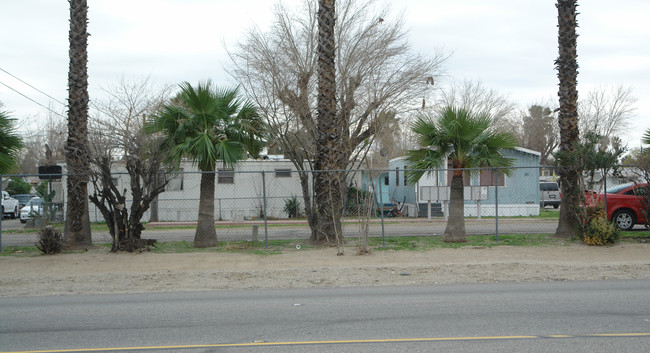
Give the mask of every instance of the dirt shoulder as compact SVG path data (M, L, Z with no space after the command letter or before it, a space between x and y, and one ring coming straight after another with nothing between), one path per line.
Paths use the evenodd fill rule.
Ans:
M501 246L489 248L466 247L457 249L439 249L427 251L376 251L369 255L356 255L354 248L346 249L346 256L336 256L336 249L290 250L280 254L264 256L238 253L131 254L127 253L112 254L103 249L82 253L32 257L0 256L0 297L25 296L147 292L273 288L332 287L428 284L622 279L650 279L650 244L619 244L611 247L593 247L578 245L543 247L519 247Z

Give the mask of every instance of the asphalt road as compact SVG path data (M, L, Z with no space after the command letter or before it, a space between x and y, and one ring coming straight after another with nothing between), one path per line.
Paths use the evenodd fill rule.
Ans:
M0 352L31 351L52 352L56 350L110 351L239 352L553 352L650 352L650 280L607 281L391 287L235 291L83 296L0 298Z

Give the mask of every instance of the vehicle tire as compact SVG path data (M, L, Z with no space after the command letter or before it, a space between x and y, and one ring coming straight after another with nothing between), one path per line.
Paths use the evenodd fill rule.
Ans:
M630 230L633 228L636 221L635 216L631 211L623 209L625 210L620 210L616 211L612 217L612 220L617 227L622 230Z
M17 206L11 216L12 219L16 219L19 215L18 209Z
M21 219L20 221L21 223L25 223L28 221L26 220Z
M558 209L559 207L559 205L553 205L554 210L555 209Z

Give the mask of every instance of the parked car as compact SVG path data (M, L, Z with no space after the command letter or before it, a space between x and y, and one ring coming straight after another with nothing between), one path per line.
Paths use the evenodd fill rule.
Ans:
M606 190L607 200L607 219L613 222L619 228L623 230L631 230L635 224L646 224L646 220L644 206L644 202L645 193L648 192L648 183L628 183L626 184L617 185ZM603 193L596 194L592 192L588 192L586 196L587 198L587 204L592 205L599 203L603 203L605 198Z
M38 196L35 194L17 194L12 196L19 201L19 202L18 206L20 210L31 198Z
M19 208L18 205L18 200L10 196L6 191L2 191L2 197L0 200L0 216L4 218L5 216L9 216L13 219L17 218Z
M29 220L43 215L44 213L44 202L42 198L38 197L32 197L20 210L20 219L21 223L25 223Z
M540 207L552 206L555 208L559 208L561 201L561 196L558 184L555 182L539 182L540 196Z

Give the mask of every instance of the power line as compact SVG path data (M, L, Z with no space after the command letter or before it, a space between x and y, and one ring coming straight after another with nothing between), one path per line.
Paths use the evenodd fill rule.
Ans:
M60 104L64 106L68 106L66 104L60 101L48 94L42 91L28 83L12 74L0 67L0 71L2 71L10 76L14 78L33 89L42 94L46 96Z
M66 118L66 117L44 105L38 102L24 94L11 87L4 83L5 82L0 81L0 85L1 84L18 94L29 100L55 114L61 117Z
M48 94L42 91L7 71L0 67L0 71L1 71L7 74L17 80L33 89L42 94L46 96L67 108L67 105ZM4 83L0 81L0 85L1 84L13 91L33 102L40 106L57 115L64 118L68 118L58 113L20 92ZM113 115L101 109L95 105L93 108L98 111L108 116Z

